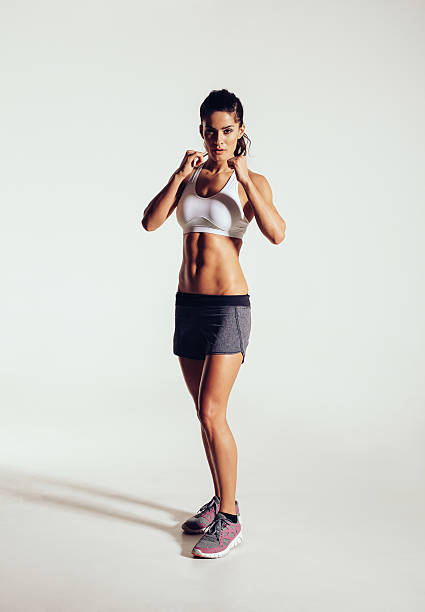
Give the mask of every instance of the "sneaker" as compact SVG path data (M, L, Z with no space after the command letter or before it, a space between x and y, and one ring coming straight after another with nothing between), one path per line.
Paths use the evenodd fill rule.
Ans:
M206 530L204 534L191 551L193 556L207 558L219 558L229 553L231 549L235 547L242 542L241 523L240 525L239 518L235 524L222 513L218 512L212 523Z
M187 533L192 534L204 533L207 528L211 525L220 509L220 500L215 494L211 499L211 500L202 506L195 515L186 520L182 525L182 529ZM238 503L235 499L235 507L237 515L240 515Z

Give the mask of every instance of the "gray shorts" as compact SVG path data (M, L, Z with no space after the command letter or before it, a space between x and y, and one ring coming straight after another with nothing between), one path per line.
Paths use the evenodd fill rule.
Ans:
M194 294L177 291L175 306L175 326L173 340L173 353L178 356L196 359L204 359L206 354L225 354L242 353L244 363L246 350L248 345L251 327L251 308L249 294L237 295L224 295Z

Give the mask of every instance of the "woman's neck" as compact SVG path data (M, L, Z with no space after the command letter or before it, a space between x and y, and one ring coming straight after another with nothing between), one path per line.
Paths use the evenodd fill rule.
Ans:
M226 172L230 170L231 170L228 165L226 160L218 162L214 160L208 158L203 164L203 168L207 169L210 173L219 174L217 173Z

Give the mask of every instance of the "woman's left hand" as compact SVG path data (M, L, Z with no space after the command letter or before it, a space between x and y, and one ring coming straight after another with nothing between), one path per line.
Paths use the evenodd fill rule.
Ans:
M236 156L231 158L227 160L229 167L234 169L236 173L236 177L238 181L242 184L249 180L249 176L246 159L246 155Z

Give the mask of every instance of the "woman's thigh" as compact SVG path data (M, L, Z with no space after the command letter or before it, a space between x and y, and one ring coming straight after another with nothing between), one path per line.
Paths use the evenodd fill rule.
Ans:
M195 403L196 408L198 409L198 400L200 383L205 359L193 359L179 356L178 357L186 385Z
M225 416L228 402L231 391L241 366L243 357L242 352L231 354L208 354L205 359L200 382L199 393L199 413L201 418L207 414L209 418L213 417L224 418Z
M221 412L225 411L232 388L242 363L243 356L240 352L233 354L206 355L205 359L199 360L181 357L178 357L186 385L198 411L202 407L208 406L210 411L215 405Z

